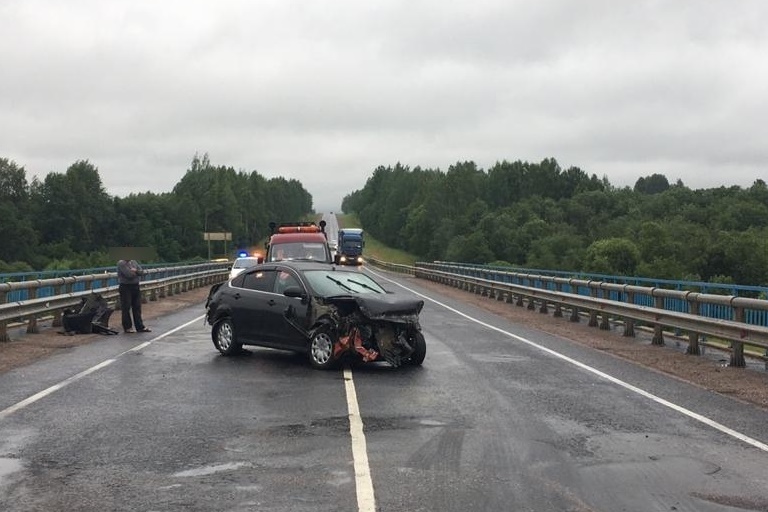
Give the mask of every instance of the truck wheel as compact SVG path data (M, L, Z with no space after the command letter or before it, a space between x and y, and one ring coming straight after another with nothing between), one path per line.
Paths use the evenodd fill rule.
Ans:
M239 353L242 349L242 344L238 342L232 322L230 317L225 317L216 323L212 332L212 337L214 345L223 355L229 356Z

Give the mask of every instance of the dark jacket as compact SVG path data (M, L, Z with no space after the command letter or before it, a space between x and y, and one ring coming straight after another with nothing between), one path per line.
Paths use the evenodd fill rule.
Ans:
M143 270L136 260L119 260L117 264L118 282L120 284L139 284L140 280L140 276L144 274Z

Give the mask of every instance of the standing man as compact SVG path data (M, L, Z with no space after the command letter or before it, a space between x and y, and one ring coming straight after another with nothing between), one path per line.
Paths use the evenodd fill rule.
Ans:
M140 276L144 274L143 270L136 260L132 260L120 259L117 264L117 268L119 288L119 293L122 316L122 326L125 333L130 333L134 332L132 327L135 326L137 332L151 332L151 330L144 325L141 314L141 295L139 286Z

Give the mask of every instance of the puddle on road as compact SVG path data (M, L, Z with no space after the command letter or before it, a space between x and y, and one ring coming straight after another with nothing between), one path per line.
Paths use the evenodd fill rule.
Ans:
M235 463L228 463L201 467L178 472L172 475L175 477L186 477L205 476L225 471L235 470L246 466L251 468L252 464L245 462L237 462Z
M472 358L479 362L496 363L511 363L526 362L530 361L530 357L526 356L519 356L517 355L492 353L490 354L469 354Z
M20 470L22 467L21 461L17 459L4 458L0 458L0 484L2 484L5 477Z

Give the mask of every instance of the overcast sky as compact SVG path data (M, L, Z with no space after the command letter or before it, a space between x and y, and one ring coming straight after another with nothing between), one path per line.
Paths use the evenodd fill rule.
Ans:
M694 189L726 185L750 186L758 177L768 181L768 4L765 0L583 1L464 0L460 1L284 0L201 1L179 0L0 0L0 156L26 168L28 182L87 159L97 167L108 194L120 196L143 191L166 192L181 180L194 155L208 153L211 164L300 180L312 195L317 211L338 209L344 196L362 187L375 168L397 163L445 170L457 161L472 160L485 170L500 161L556 159L564 169L575 165L618 186L633 185L637 178L659 172Z

